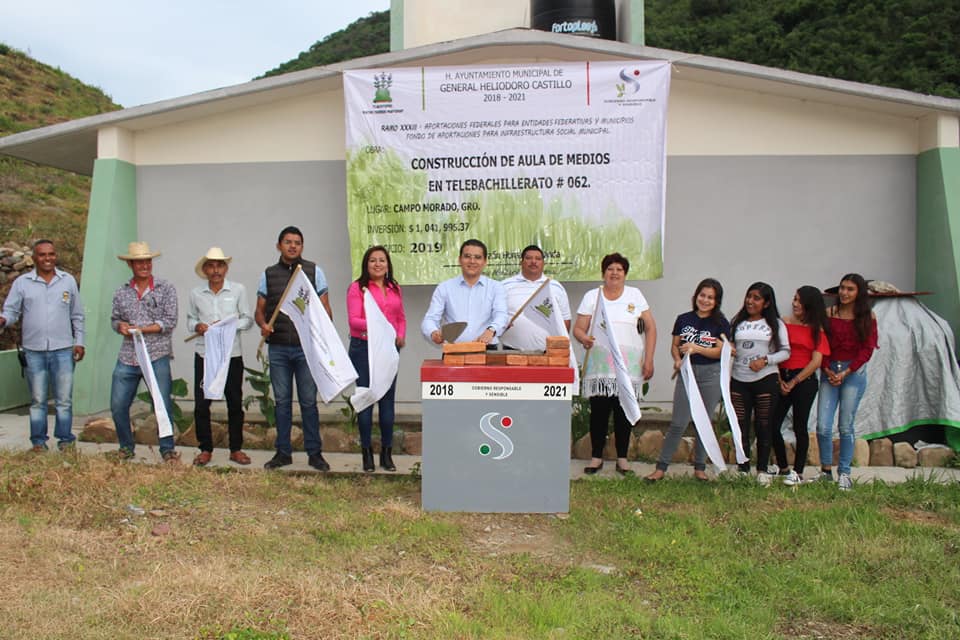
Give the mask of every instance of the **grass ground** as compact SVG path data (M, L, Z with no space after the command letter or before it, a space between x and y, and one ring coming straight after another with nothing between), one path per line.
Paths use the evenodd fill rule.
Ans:
M867 485L842 495L831 486L762 489L745 480L704 484L675 479L648 486L638 480L573 482L570 516L424 513L420 509L418 478L329 477L169 468L114 463L98 457L1 453L0 462L0 560L6 585L0 594L0 637L46 638L960 638L960 485L914 481L895 486Z

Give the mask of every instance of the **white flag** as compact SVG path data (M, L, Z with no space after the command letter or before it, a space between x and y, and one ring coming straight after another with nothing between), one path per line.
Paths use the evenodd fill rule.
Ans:
M696 428L699 440L718 473L726 472L726 465L707 410L702 399L692 366L690 353L687 353L682 360L680 372L687 396L692 418Z
M568 332L564 323L553 289L551 279L548 278L540 289L536 291L526 303L520 317L530 322L546 336L567 336ZM580 390L579 368L571 341L569 352L569 366L574 369L574 390ZM544 339L541 339L536 350L544 347ZM515 325L510 331L518 329Z
M732 347L730 342L724 339L721 354L721 390L726 414L728 419L736 453L736 459L738 464L746 463L749 459L743 448L741 430L730 393L730 381L732 373Z
M357 374L348 357L347 353L310 280L302 271L298 270L289 287L289 293L281 303L280 311L289 317L297 331L306 360L317 387L320 396L324 403L329 403L345 388L357 379Z
M351 406L358 412L370 407L388 392L397 374L399 363L399 353L396 347L396 331L385 316L368 289L364 293L364 308L367 324L368 369L369 373L368 387L357 387L350 399Z
M238 323L238 316L234 314L228 316L209 326L203 337L205 350L204 357L204 373L202 383L203 394L206 399L213 400L222 400Z
M598 289L597 293L598 297L597 311L592 318L590 333L595 339L595 347L598 343L611 353L616 375L618 396L621 406L628 421L631 425L635 425L642 415L640 410L636 392L627 367L614 332L613 326L608 317L602 291Z
M159 388L146 344L143 336L139 329L131 332L139 367L152 399L158 426L158 434L160 438L173 436L173 429L166 408L166 404Z

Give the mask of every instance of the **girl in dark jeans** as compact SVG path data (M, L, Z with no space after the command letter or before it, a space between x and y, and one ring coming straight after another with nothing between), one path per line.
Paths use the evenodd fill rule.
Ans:
M784 475L784 485L792 486L801 483L809 446L808 422L810 412L819 387L817 372L824 358L830 356L830 348L827 338L827 318L822 294L818 288L811 286L802 286L795 293L792 304L792 314L785 319L791 351L790 358L780 366L780 397L772 424L773 447L780 473ZM793 411L792 423L796 439L796 449L793 469L788 469L786 449L781 430L783 420L791 407Z
M790 349L786 328L779 316L773 288L765 282L756 282L748 287L743 306L731 322L736 351L731 374L731 397L741 430L744 451L750 451L751 422L755 430L757 442L757 482L768 487L772 480L767 471L771 444L771 422L779 394L778 365L789 358ZM741 473L749 473L750 465L749 461L738 466Z

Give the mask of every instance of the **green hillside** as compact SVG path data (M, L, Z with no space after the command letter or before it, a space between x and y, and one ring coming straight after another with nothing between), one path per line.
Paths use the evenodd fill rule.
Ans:
M332 33L316 43L297 57L265 73L263 77L271 76L371 55L389 51L390 35L390 11L371 12L367 17L361 18L342 30Z
M953 98L960 98L960 2L937 0L646 0L646 41L649 46L740 61ZM310 49L265 74L274 75L389 51L389 11L375 12L314 44Z
M29 245L34 239L49 238L57 244L61 266L79 276L83 247L90 186L90 178L0 155L0 241ZM57 69L36 61L19 51L0 43L0 136L121 108L99 89L88 86ZM0 349L10 348L17 333L8 331L0 335ZM0 301L6 297L10 284L0 277Z

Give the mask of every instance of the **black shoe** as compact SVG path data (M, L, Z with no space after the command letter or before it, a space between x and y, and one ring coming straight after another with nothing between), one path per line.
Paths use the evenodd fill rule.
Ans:
M269 470L287 466L292 464L292 456L278 451L275 454L272 459L264 464L264 468Z
M363 471L367 472L371 472L375 471L375 467L373 451L371 447L366 447L361 449L362 457L362 465Z
M330 470L330 466L323 457L321 451L308 456L308 465L322 472L326 472Z
M583 473L587 475L592 475L598 473L603 468L603 464L601 461L601 465L595 467L591 466L587 466L583 468Z
M396 467L392 459L392 447L381 447L380 458L380 465L385 471L396 472Z

